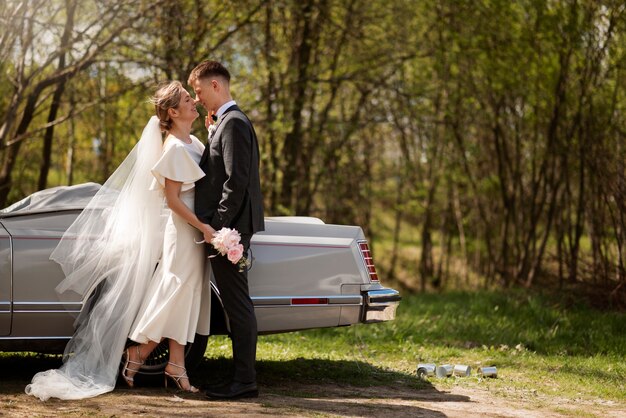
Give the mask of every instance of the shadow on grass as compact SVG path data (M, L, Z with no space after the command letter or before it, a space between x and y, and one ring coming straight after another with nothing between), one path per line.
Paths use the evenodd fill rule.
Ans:
M343 413L367 417L394 416L416 416L445 417L442 413L410 404L403 404L397 401L454 402L470 402L469 397L438 391L428 382L411 375L387 370L361 361L314 359L297 358L283 361L263 360L257 361L257 374L262 397L259 399L266 408L289 408L296 412L339 414ZM204 385L226 380L232 375L232 359L224 357L203 359L198 368L193 371L192 380Z
M275 392L299 398L316 397L320 395L320 391L324 392L324 387L328 387L328 396L332 397L337 388L342 388L342 392L352 392L356 397L369 397L380 388L390 389L394 398L420 398L420 392L448 394L444 392L438 392L431 383L412 375L388 370L360 361L297 358L290 360L263 360L257 361L257 376L259 385L263 388ZM204 358L198 367L190 373L193 380L203 385L210 385L225 381L232 375L232 359L225 357ZM442 401L468 401L468 397L451 395L448 399L442 399ZM306 388L316 388L309 393Z

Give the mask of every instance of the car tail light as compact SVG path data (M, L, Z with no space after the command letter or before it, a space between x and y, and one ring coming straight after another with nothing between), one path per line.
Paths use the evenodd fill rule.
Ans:
M368 272L371 281L377 282L379 281L375 266L373 260L367 241L359 241L358 243L360 251L364 261L366 269Z

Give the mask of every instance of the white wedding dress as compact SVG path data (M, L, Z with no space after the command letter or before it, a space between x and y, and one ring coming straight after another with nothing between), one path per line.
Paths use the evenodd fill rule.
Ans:
M163 255L131 331L129 338L142 344L150 341L158 341L162 338L171 338L184 345L188 342L193 342L196 332L205 335L209 335L210 295L209 282L203 287L203 280L205 264L204 246L195 243L203 240L202 233L187 223L183 218L172 212L165 227ZM180 197L187 207L194 211L194 182L205 175L198 165L205 146L194 136L190 145L171 135L165 140L163 155L152 171L155 177L152 188L165 188L165 178L183 182Z
M50 257L61 265L66 277L57 287L61 300L72 293L82 296L85 304L76 322L76 331L66 346L62 367L35 374L25 392L44 400L54 397L61 399L81 399L96 396L114 389L124 348L128 337L133 337L139 342L170 336L182 344L192 340L196 332L208 334L210 292L209 283L202 283L205 262L204 245L196 245L193 240L199 233L166 208L162 191L164 176L184 183L181 198L193 210L193 182L204 175L197 165L203 146L195 137L190 147L173 137L163 145L158 118L152 117L144 129L140 140L124 161L105 183L64 235ZM98 297L89 299L98 285Z

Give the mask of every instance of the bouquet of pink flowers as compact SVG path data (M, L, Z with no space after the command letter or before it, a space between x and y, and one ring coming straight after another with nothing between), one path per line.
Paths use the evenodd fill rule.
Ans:
M211 243L216 250L222 255L227 257L230 262L239 266L241 271L245 270L249 265L248 260L243 256L244 248L242 244L240 244L241 237L239 232L234 229L224 227L215 233L211 241Z

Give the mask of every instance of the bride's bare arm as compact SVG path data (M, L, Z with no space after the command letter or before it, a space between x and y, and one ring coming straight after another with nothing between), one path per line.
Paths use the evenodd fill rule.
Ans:
M182 182L175 181L165 178L165 195L167 202L169 208L179 216L186 220L191 225L199 230L203 233L205 241L209 243L215 231L211 226L200 221L192 210L191 210L184 204L180 198L180 194L182 185Z

